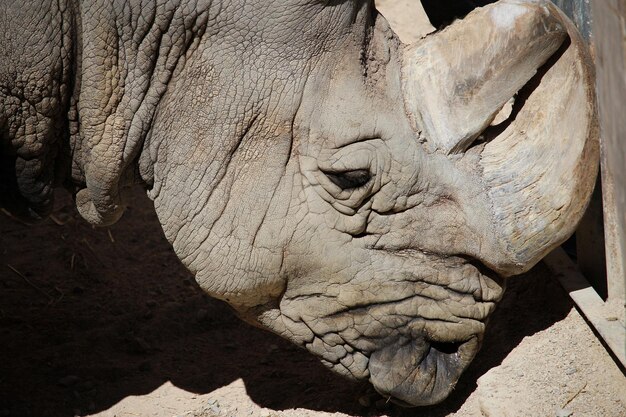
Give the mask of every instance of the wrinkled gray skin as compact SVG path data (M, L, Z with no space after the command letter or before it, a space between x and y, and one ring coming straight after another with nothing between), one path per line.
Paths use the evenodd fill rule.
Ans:
M398 402L416 405L435 403L446 397L479 347L487 318L502 294L501 276L528 270L546 250L517 261L499 246L499 235L493 228L488 195L478 168L479 151L450 156L426 150L422 136L412 127L401 103L400 43L370 1L254 0L4 0L0 5L0 103L2 205L24 218L43 218L50 212L53 186L61 184L75 192L80 213L94 225L114 223L124 211L123 188L134 183L145 184L168 240L206 293L229 302L245 319L269 329L316 354L333 370L350 378L369 379L378 391Z

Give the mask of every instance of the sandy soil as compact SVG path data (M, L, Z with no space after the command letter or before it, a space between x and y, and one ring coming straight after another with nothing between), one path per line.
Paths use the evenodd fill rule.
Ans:
M398 409L373 393L367 385L347 382L324 369L315 358L270 333L253 328L238 319L228 306L203 295L188 272L182 267L163 236L149 200L138 190L123 220L111 228L94 229L79 218L68 195L61 195L52 218L37 226L25 226L0 215L0 417L125 416L265 416L315 417L344 416L626 416L626 380L549 272L541 263L528 274L511 280L505 297L493 318L483 348L448 400L439 406L410 410ZM406 0L395 3L385 0L388 16Z
M32 417L88 415L101 416L315 416L480 416L556 416L560 409L570 410L576 416L626 416L626 380L543 265L511 281L503 301L494 316L484 347L449 399L440 406L417 410L400 410L375 394L365 385L346 382L320 366L315 358L268 332L253 328L239 320L226 305L203 295L187 271L180 264L164 238L150 202L139 190L121 223L106 229L95 229L80 220L68 195L61 199L52 218L38 226L25 226L0 215L0 416Z

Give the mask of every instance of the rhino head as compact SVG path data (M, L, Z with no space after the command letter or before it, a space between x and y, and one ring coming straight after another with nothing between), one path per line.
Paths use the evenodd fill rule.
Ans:
M333 370L351 379L368 379L380 393L403 405L427 405L444 400L479 348L488 318L502 295L504 278L526 271L572 233L585 208L596 174L599 145L589 56L571 23L548 1L504 0L481 9L412 45L402 45L370 0L200 1L117 4L98 0L71 15L80 23L65 41L78 51L69 60L77 71L64 102L69 110L69 142L59 147L59 155L70 160L65 182L75 190L78 209L89 222L102 225L117 221L124 208L124 187L138 181L146 186L169 242L206 292L231 304L245 320L268 329L309 350ZM45 179L25 170L17 186Z

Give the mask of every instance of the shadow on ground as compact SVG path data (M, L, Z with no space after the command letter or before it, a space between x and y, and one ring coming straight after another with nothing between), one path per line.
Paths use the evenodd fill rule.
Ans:
M136 192L132 206L120 222L109 229L95 229L80 220L67 196L62 197L52 218L37 226L25 226L0 214L0 416L73 416L105 410L125 397L150 393L169 380L175 385L189 392L207 393L242 378L251 399L261 406L277 410L293 408L342 412L355 415L413 415L415 411L397 409L390 405L370 409L359 406L358 397L370 394L366 385L348 383L330 373L311 356L279 338L241 322L226 305L203 295L187 271L182 267L164 238L150 202L141 192ZM419 414L437 416L457 410L475 388L477 379L491 368L498 365L523 338L546 328L565 317L572 305L543 267L539 266L534 272L513 280L499 309L493 318L484 348L448 400L441 405L420 410Z

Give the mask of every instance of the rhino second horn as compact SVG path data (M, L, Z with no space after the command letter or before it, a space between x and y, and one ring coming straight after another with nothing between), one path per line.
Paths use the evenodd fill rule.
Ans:
M484 147L480 160L484 185L492 211L495 240L500 242L501 250L509 259L510 274L524 272L573 233L585 210L595 183L599 160L599 130L594 82L593 63L585 43L567 17L551 5L551 13L560 20L569 33L570 43L541 77L536 88L529 92L513 121Z
M442 31L428 36L419 42L408 46L403 53L402 82L406 110L415 130L420 132L431 150L447 154L464 152L490 124L505 105L536 73L538 69L557 51L566 38L567 33L560 20L550 12L548 2L534 1L504 0L492 5L475 10L462 20L457 21Z

